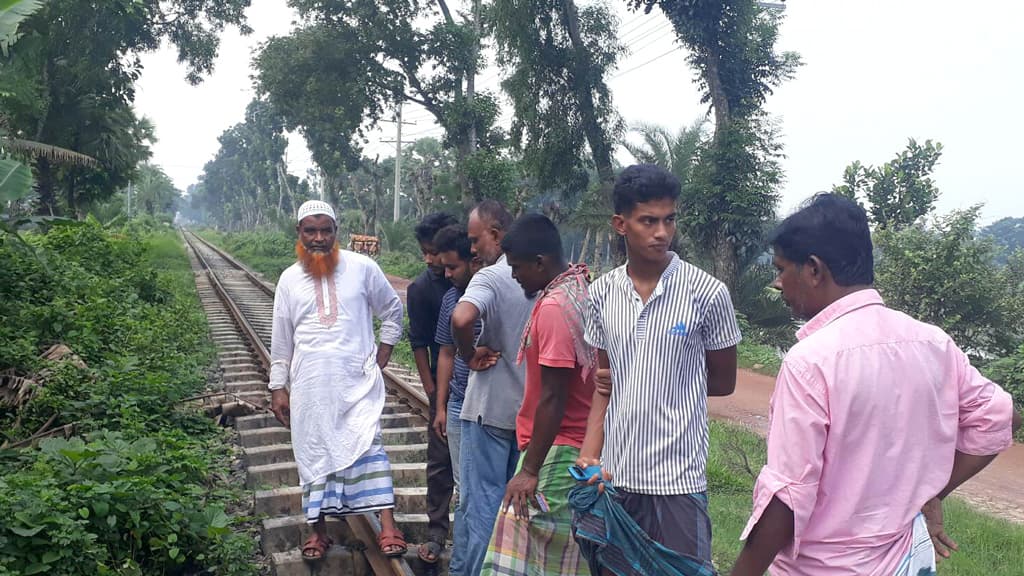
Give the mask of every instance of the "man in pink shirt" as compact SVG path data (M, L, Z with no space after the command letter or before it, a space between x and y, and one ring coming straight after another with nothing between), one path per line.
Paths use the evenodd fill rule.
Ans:
M936 546L944 556L955 545L941 529L942 499L981 470L1012 443L1012 431L1021 425L1008 394L973 368L967 357L942 330L887 308L874 288L872 243L865 211L853 202L837 195L821 194L782 223L772 238L777 276L774 284L797 317L808 320L798 333L799 341L784 358L771 403L768 458L754 489L754 509L742 537L747 541L732 572L733 576L760 576L768 569L773 576L926 576L934 574Z

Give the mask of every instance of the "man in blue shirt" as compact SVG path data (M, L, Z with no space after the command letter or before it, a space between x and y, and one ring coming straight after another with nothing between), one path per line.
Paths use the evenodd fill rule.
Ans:
M435 339L440 348L437 373L437 410L433 425L438 436L447 438L454 475L455 486L458 494L455 512L454 540L449 573L455 575L463 573L465 547L468 525L464 516L466 495L459 488L460 451L463 422L460 417L470 370L467 363L455 353L455 344L451 329L451 317L475 270L470 243L465 227L459 224L441 229L434 238L433 243L439 261L445 271L445 275L452 285L442 298ZM479 335L479 321L475 327L475 334Z

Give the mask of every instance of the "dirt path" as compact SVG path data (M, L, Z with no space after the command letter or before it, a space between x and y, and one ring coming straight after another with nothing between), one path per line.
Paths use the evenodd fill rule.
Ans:
M405 303L406 299L407 288L411 281L397 276L387 275L387 278L400 297L403 303Z
M984 471L961 487L955 494L991 514L1024 524L1024 445L1018 443L1002 454ZM774 378L747 371L741 370L739 374L736 393L729 397L709 399L709 412L712 417L739 423L763 435L767 433L769 400L774 388Z

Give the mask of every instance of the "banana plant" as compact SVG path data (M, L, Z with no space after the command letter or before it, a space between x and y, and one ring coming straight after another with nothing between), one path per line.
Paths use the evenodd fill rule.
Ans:
M44 5L44 0L0 0L0 53L7 58L9 48L18 38L17 30L20 23Z

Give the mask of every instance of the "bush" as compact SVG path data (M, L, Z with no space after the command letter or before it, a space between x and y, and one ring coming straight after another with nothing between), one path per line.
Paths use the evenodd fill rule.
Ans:
M377 262L386 274L408 279L413 279L425 270L426 267L421 257L405 252L384 252L377 257Z
M999 384L1013 397L1016 410L1024 410L1024 346L1021 346L1013 355L991 361L982 370L986 377ZM1024 428L1017 435L1018 440L1024 441Z
M975 359L1009 354L1021 344L1021 326L1024 322L1024 308L1019 287L1007 280L1007 271L995 264L996 249L990 239L979 239L974 236L977 208L939 218L933 227L917 225L898 230L883 230L876 233L877 260L876 265L877 284L888 305L905 312L915 318L941 327Z
M36 395L16 412L14 407L0 408L0 428L8 440L19 441L49 422L51 427L74 423L78 438L45 440L38 449L0 450L0 574L182 574L187 573L252 574L252 540L232 533L225 508L240 497L221 479L227 475L230 453L223 432L203 417L174 408L181 400L203 389L214 352L184 250L171 230L132 224L109 232L94 222L53 228L44 234L27 235L35 253L15 245L10 237L0 237L0 369L29 377L48 367ZM38 353L57 343L65 344L86 363L84 368L68 363L45 365Z

